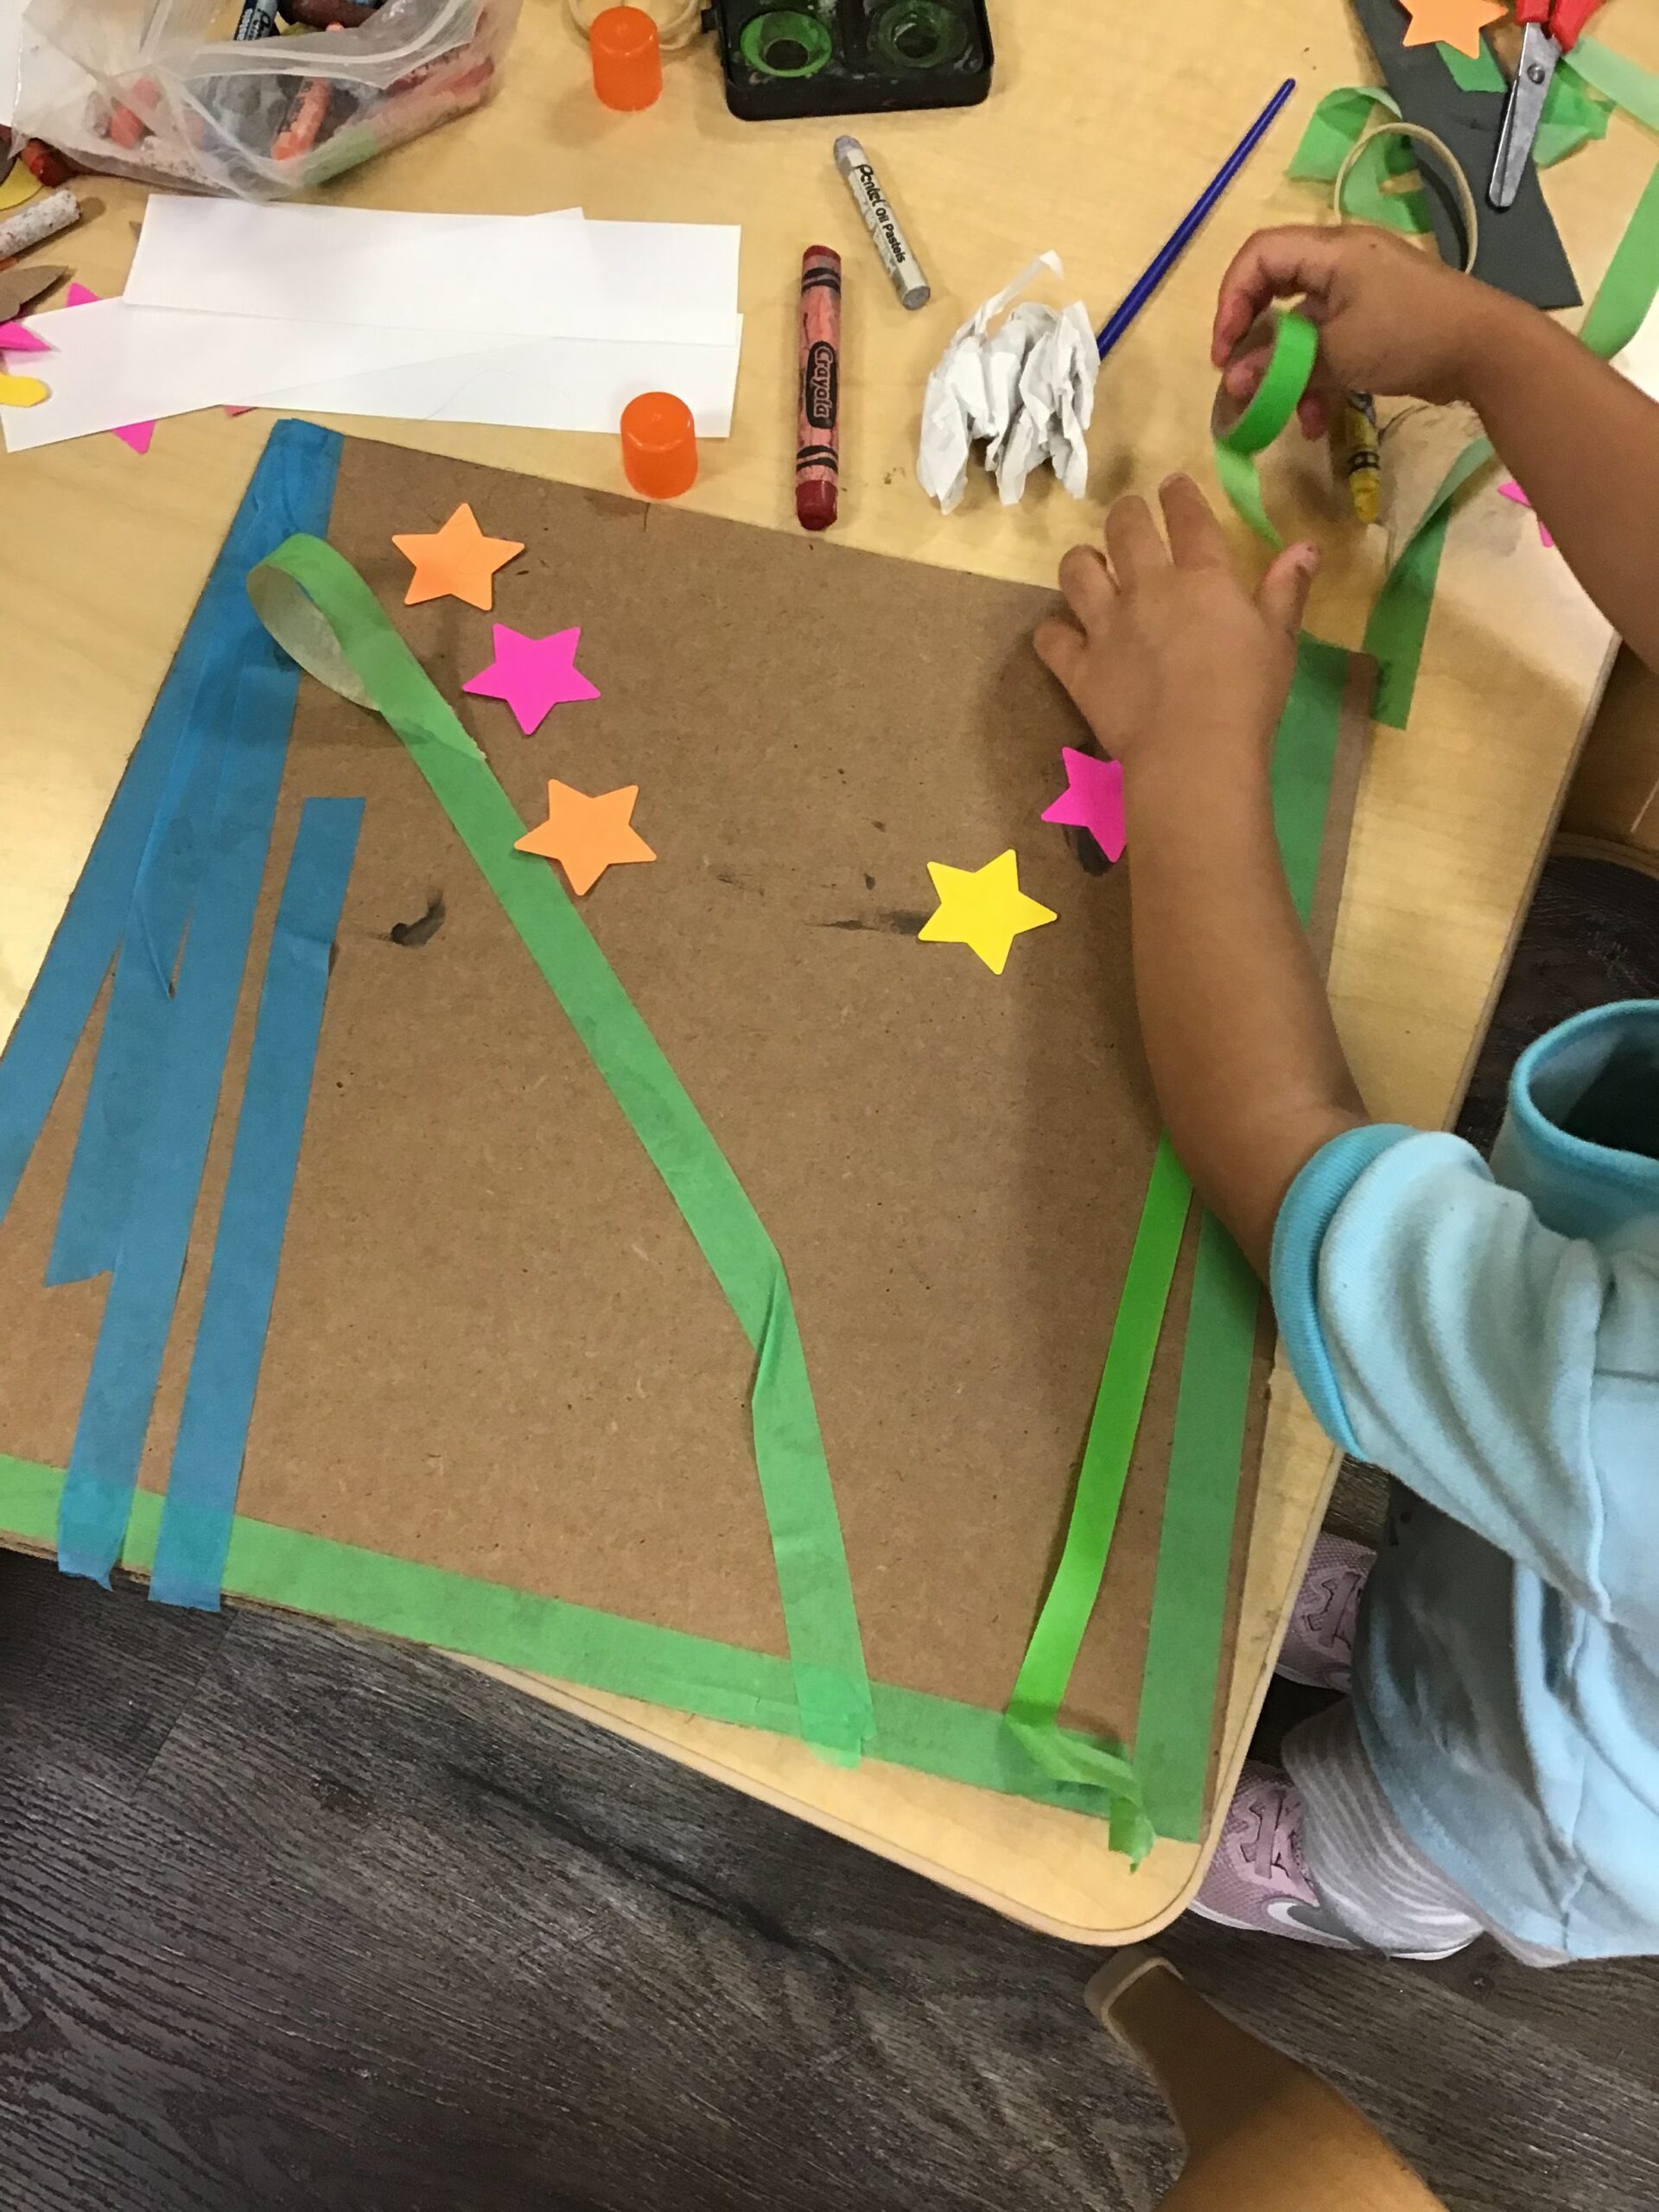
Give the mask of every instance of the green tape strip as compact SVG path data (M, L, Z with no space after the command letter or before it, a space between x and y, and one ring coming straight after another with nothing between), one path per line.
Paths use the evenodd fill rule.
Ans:
M1234 1533L1262 1291L1254 1272L1222 1226L1206 1213L1201 1226L1173 1432L1135 1749L1148 1816L1158 1834L1193 1841L1201 1834L1230 1585ZM1293 901L1306 925L1318 876L1351 662L1346 652L1304 634L1299 642L1297 672L1275 741L1271 779L1275 829Z
M1207 1211L1203 1217L1168 1470L1162 1527L1134 1754L1148 1817L1158 1834L1197 1841L1202 1830L1261 1293L1260 1282L1225 1230Z
M226 1593L715 1719L798 1737L804 1733L790 1662L237 1516L223 1575ZM1152 1841L1133 1768L1119 1745L1067 1731L1064 1739L1088 1759L1093 1780L1084 1785L1058 1780L1010 1739L1001 1713L879 1682L871 1685L874 1732L867 1747L871 1756L941 1777L1110 1821L1110 1842L1138 1859ZM23 1542L54 1544L63 1478L60 1471L0 1455L0 1524ZM143 1490L136 1494L121 1564L130 1573L149 1573L153 1565L162 1499Z
M1438 487L1418 524L1396 558L1374 603L1363 637L1363 651L1378 660L1379 676L1373 712L1375 720L1391 728L1404 728L1409 717L1453 500L1466 484L1494 459L1494 448L1484 436L1468 445Z
M1294 310L1278 316L1272 350L1261 385L1243 412L1230 428L1212 426L1217 475L1231 504L1243 518L1276 550L1283 543L1266 512L1255 458L1288 427L1312 378L1318 355L1319 334L1314 324Z
M1557 83L1567 71L1650 130L1659 130L1659 78L1589 36L1582 34L1557 71Z
M1579 332L1581 341L1605 359L1611 359L1635 338L1659 293L1659 167L1655 168Z
M1009 1722L1040 1762L1051 1757L1052 1731L1096 1602L1113 1536L1191 1202L1192 1186L1166 1137L1160 1139L1111 1334L1081 1464L1062 1554L1029 1642L1008 1707Z
M1508 82L1484 39L1479 40L1479 55L1471 58L1456 48L1444 42L1438 42L1437 52L1459 88L1465 92L1507 92Z
M1404 728L1409 717L1452 509L1456 496L1496 458L1490 441L1480 436L1465 448L1438 486L1414 531L1402 546L1375 603L1364 636L1364 650L1381 664L1374 718L1391 728ZM1636 336L1659 293L1659 167L1655 168L1580 330L1580 340L1603 359L1611 359Z
M381 714L404 742L543 974L674 1199L757 1355L751 1397L754 1454L771 1533L804 1734L818 1750L854 1759L874 1727L868 1681L836 1503L788 1283L777 1252L731 1167L550 867L512 849L525 827L483 757L349 563L316 537L293 536L249 576L250 597L276 641L323 683Z

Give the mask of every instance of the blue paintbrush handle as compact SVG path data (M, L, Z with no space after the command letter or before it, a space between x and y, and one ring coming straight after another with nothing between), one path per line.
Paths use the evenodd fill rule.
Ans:
M1202 194L1097 335L1098 352L1103 359L1122 336L1217 204L1294 92L1296 80L1287 79Z

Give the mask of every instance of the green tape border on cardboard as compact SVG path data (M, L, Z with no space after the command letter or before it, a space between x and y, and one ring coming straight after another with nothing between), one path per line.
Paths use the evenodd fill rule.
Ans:
M817 1750L853 1762L874 1726L869 1685L840 1521L789 1285L779 1255L737 1176L552 868L515 849L525 826L485 759L353 566L321 537L296 533L250 572L247 589L260 618L278 644L322 683L379 714L404 746L544 979L690 1229L756 1357L750 1394L753 1455L769 1529L804 1734Z
M802 1738L802 1725L789 1661L283 1528L237 1515L222 1580L226 1593L698 1715ZM1114 1837L1144 1834L1139 1786L1122 1747L1068 1730L1067 1739L1090 1758L1095 1784L1068 1783L1046 1772L1008 1738L1001 1713L917 1691L874 1681L871 1758L1112 1821ZM54 1546L62 1471L0 1453L0 1523L22 1542ZM121 1564L129 1572L148 1574L152 1566L163 1499L145 1490L137 1492Z
M1201 1827L1262 1288L1228 1233L1207 1212L1202 1218L1179 1380L1134 1758L1151 1833L1196 1841ZM1035 1625L1008 1713L1008 1735L1054 1777L1086 1780L1092 1763L1057 1719L1100 1589L1187 1211L1191 1186L1164 1139L1159 1147L1111 1339L1060 1560ZM1296 671L1276 737L1271 772L1274 827L1296 910L1306 924L1316 883L1351 660L1347 652L1304 633L1299 639ZM1090 1478L1096 1434L1110 1439L1114 1489Z
M1206 1211L1202 1221L1173 1430L1134 1754L1151 1825L1160 1835L1197 1841L1202 1831L1262 1287L1227 1231ZM1274 819L1293 901L1305 925L1312 911L1351 662L1346 651L1305 634L1299 641L1298 676L1279 731L1273 766Z

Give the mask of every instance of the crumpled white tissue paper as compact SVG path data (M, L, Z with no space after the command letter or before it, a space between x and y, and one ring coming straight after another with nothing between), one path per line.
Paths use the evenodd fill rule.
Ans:
M1031 301L1014 308L994 334L988 327L1046 270L1063 277L1061 258L1051 251L1032 262L1014 282L988 300L958 328L929 379L924 398L917 478L947 514L962 501L974 444L986 442L985 466L996 478L1002 505L1019 504L1032 471L1046 460L1072 498L1084 498L1087 476L1086 433L1091 418L1099 360L1093 326L1081 301L1058 310Z

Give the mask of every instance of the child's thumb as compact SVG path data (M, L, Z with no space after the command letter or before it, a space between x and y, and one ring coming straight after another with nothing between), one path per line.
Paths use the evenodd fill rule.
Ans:
M1266 573L1255 595L1257 607L1268 619L1282 626L1293 642L1299 633L1312 583L1319 566L1321 556L1317 546L1304 543L1287 548L1277 556Z

